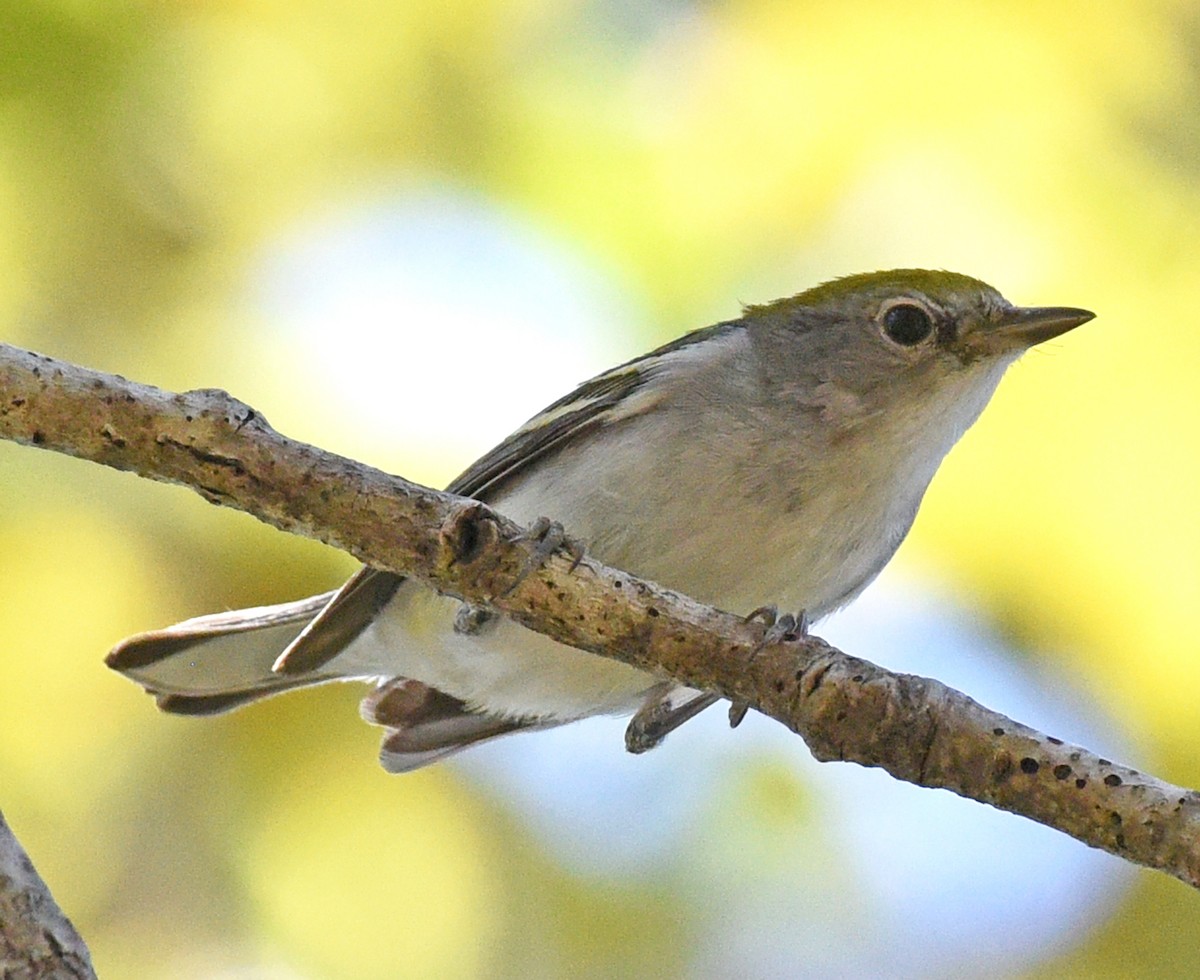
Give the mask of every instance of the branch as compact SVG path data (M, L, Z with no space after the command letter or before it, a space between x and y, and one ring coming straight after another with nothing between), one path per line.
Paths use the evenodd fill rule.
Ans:
M16 980L35 980L45 978L95 978L88 951L83 941L55 903L49 891L5 821L0 814L0 970L4 977Z
M898 779L959 794L1046 824L1089 844L1200 887L1200 795L1137 772L1018 723L933 680L886 671L811 636L764 645L764 629L587 558L573 573L570 559L558 555L509 591L532 551L517 525L478 502L437 492L280 435L254 410L217 389L172 394L0 344L0 437L66 453L154 479L189 486L211 502L240 509L278 528L330 543L368 564L419 578L441 592L501 611L520 623L563 642L750 705L802 735L816 758L882 767Z

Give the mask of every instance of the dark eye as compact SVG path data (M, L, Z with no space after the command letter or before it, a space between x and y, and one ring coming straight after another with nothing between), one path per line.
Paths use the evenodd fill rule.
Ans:
M929 314L921 307L911 304L904 303L892 306L883 315L883 329L887 336L896 343L905 346L914 346L929 336L933 329L933 324Z

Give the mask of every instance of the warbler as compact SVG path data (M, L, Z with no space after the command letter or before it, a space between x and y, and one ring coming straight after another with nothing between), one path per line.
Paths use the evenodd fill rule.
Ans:
M1024 351L1094 318L1082 308L1017 308L980 280L944 271L898 270L848 276L771 303L747 306L741 317L700 329L591 379L532 418L448 485L451 492L481 500L523 525L554 517L599 560L731 612L743 614L768 606L803 611L812 622L851 601L881 571L909 530L925 490L945 455L986 406L1005 371ZM489 611L467 607L404 576L364 567L338 590L298 601L205 616L127 639L110 652L107 663L155 694L160 709L181 714L214 714L296 687L356 678L374 685L361 704L364 718L385 728L380 761L389 772L410 771L482 740L602 714L635 713L629 744L645 747L716 699L624 664L569 648Z

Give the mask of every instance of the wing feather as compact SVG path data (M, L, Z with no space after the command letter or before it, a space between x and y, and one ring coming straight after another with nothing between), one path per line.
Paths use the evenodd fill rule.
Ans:
M653 399L635 397L646 392L647 383L659 372L666 356L739 327L739 321L729 321L693 332L590 379L544 409L452 481L447 488L450 492L487 502L508 481L519 475L547 453L583 436L593 428L617 418L630 418L653 407ZM317 671L366 628L404 580L401 575L364 567L335 594L332 600L285 650L274 666L276 671L287 676Z

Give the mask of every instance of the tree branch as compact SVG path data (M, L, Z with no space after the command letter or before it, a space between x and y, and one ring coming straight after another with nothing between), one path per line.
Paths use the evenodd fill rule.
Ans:
M1089 844L1200 886L1200 795L1123 767L1013 721L934 680L894 673L838 651L816 636L765 645L763 628L587 559L572 573L570 559L558 555L510 590L531 551L515 524L479 503L429 489L281 436L252 408L215 389L171 394L0 344L0 436L193 488L211 502L241 509L276 527L335 545L369 564L416 577L442 592L502 611L524 625L561 641L747 703L799 733L819 760L844 760L877 767L916 785L945 789L1046 824Z
M86 945L55 903L49 891L4 819L0 814L0 974L11 980L37 980L43 978L95 978Z

